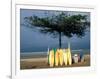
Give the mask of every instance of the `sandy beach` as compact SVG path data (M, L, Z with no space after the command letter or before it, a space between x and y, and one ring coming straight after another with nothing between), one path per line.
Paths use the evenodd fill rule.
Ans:
M21 59L20 62L20 68L23 69L34 69L47 68L53 68L48 65L47 57L40 57L38 58L33 58ZM66 65L61 66L53 67L54 68L69 67L79 67L90 66L90 55L89 54L85 54L84 57L84 62L73 63L72 65L64 66Z

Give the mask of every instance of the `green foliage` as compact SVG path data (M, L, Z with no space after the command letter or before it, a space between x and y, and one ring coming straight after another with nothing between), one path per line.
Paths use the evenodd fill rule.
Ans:
M68 15L63 12L57 15L53 15L52 17L47 16L49 17L43 17L41 18L37 16L33 16L27 17L24 18L26 23L32 27L30 28L35 28L33 27L39 28L39 30L41 33L48 34L48 33L54 36L55 37L59 36L59 40L60 44L59 44L61 48L61 36L67 36L69 38L73 36L74 35L76 35L78 37L83 37L85 34L86 29L90 26L90 22L87 21L87 16L85 15L79 15L81 14L75 15Z
M79 37L81 37L85 35L86 28L87 29L90 25L90 24L87 20L86 16L85 15L81 16L83 15L71 15L73 16L69 16L65 19L63 20L65 20L64 24L65 26L64 27L63 34L68 37L73 37L71 36L75 35Z

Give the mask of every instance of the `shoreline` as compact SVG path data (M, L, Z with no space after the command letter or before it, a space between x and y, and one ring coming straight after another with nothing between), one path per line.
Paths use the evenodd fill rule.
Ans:
M47 59L48 61L47 57L31 58L28 58L20 59L20 69L37 69L50 68L58 68L71 67L81 67L90 66L90 54L85 54L84 57L85 61L83 62L74 63L71 65L66 65L68 66L62 65L64 66L59 66L55 67L54 65L54 67L50 67L48 64L48 63Z

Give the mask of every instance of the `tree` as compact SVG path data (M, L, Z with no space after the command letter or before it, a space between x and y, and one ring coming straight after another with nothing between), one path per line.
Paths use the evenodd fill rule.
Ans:
M57 15L54 15L50 17L48 16L49 17L45 17L39 18L41 17L35 16L25 17L25 23L27 23L29 27L30 26L32 28L38 28L40 32L44 33L45 34L49 33L50 34L54 36L52 37L56 37L59 36L59 48L61 48L61 36L68 36L66 37L70 38L74 35L79 36L77 37L81 37L85 35L85 32L89 25L89 22L87 20L87 16L83 15L68 15L63 12Z
M61 40L62 32L64 28L63 27L63 18L65 15L66 14L62 13L58 15L54 15L51 17L47 17L41 18L37 16L32 16L23 18L25 19L25 23L28 23L24 25L26 25L31 27L32 28L36 27L37 28L38 27L40 32L46 34L48 33L53 35L54 38L58 36L59 36L59 48L61 48Z
M82 15L78 14L79 15L66 16L66 18L64 20L64 26L65 24L64 28L67 28L63 30L62 33L66 36L67 36L69 40L73 35L77 35L75 36L82 38L85 34L90 25L90 23L87 19L87 16L86 15ZM69 42L67 43L69 43L68 47L70 48L70 39Z

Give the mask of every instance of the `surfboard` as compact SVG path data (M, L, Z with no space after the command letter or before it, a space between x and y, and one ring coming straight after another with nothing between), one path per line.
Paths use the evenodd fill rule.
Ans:
M54 65L54 50L51 50L49 54L49 61L50 67L53 67Z
M59 49L59 62L62 67L63 64L63 50L61 49Z
M67 50L67 54L68 64L71 65L72 63L71 51L69 47Z
M55 54L55 66L58 66L59 62L59 50L58 48Z
M57 52L56 48L52 49L54 50L54 66L55 64L55 60L56 50Z
M68 62L67 55L67 49L63 49L63 61L66 66L67 66L67 60Z
M49 47L47 53L48 64L50 64L49 61L49 55L50 51L49 53Z

